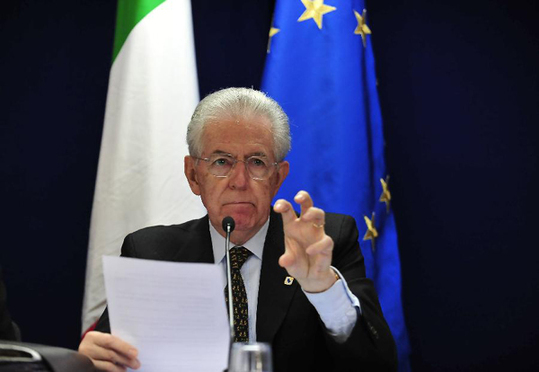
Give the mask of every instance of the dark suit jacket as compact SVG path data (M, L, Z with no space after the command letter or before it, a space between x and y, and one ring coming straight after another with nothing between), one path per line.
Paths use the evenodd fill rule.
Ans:
M274 371L397 371L396 349L392 336L383 316L373 284L365 275L365 268L358 242L358 233L353 217L327 213L325 228L327 234L334 240L333 265L339 270L346 280L350 289L359 299L362 312L351 335L345 343L338 344L327 333L321 320L295 280L291 286L283 285L288 273L278 265L278 259L284 252L284 236L281 216L272 211L263 253L257 312L257 342L271 342L274 360ZM179 225L149 227L126 236L122 248L122 256L169 261L214 263L208 216ZM111 332L106 310L97 325L97 331Z

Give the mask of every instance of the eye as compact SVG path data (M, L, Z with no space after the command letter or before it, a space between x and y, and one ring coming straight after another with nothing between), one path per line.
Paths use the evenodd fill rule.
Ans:
M220 167L225 167L230 166L233 164L233 160L227 157L221 156L210 159L212 160L211 161L211 165L213 166Z
M262 168L267 166L265 160L256 157L252 157L248 159L248 163L252 166L257 167L262 167Z

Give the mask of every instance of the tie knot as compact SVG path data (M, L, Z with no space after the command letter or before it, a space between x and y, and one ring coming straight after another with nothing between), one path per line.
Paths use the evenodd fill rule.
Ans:
M236 246L230 249L230 254L231 268L239 270L243 265L247 259L252 253L247 248L240 246Z

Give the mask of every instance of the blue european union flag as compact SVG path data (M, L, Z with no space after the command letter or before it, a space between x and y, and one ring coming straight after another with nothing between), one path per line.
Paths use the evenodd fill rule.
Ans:
M392 212L380 198L384 191L381 180L387 180L384 158L384 144L381 114L377 95L374 60L370 40L370 30L365 22L364 1L354 0L280 0L276 5L262 87L270 96L280 103L290 118L293 148L287 159L291 166L291 171L277 197L292 200L298 190L304 189L310 193L316 205L327 211L345 213L355 217L361 235L367 232L366 215L370 220L374 212L374 226L378 235L374 242L370 240L362 243L368 275L375 283L384 313L396 341L399 354L399 371L409 371L409 346L401 302L400 266L395 225Z

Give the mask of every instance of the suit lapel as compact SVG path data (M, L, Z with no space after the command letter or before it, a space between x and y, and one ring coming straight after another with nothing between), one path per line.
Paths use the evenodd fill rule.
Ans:
M281 216L271 211L270 216L270 223L264 246L258 299L257 314L257 340L263 342L271 342L273 338L283 321L288 311L290 303L295 293L298 289L297 281L294 280L291 285L286 285L285 281L288 275L285 269L281 268L278 263L279 258L284 252L284 235Z
M214 259L211 238L209 230L209 219L207 215L204 217L194 221L187 225L180 225L177 227L184 231L179 231L177 244L178 249L172 261L183 262L191 262L214 263Z

